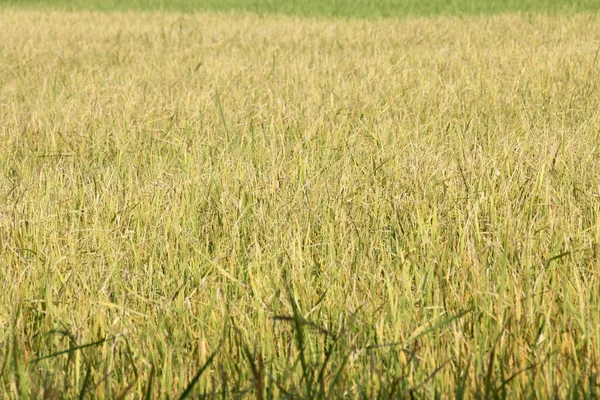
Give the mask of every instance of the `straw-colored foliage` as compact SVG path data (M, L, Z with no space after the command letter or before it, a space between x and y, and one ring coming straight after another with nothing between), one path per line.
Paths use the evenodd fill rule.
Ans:
M361 396L432 395L511 396L534 392L541 397L598 393L600 326L600 93L599 18L511 16L353 21L222 15L187 15L144 13L49 13L6 11L0 14L0 359L0 388L9 398L90 394L96 397L143 396L150 381L153 397L181 395L201 367L211 361L189 393L246 391L246 396Z

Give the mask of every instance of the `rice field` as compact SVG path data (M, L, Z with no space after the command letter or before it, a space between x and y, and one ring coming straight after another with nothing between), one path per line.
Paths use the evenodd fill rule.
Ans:
M218 13L45 11L4 8L0 18L0 291L0 398L534 398L593 398L600 395L600 16L594 14L453 16L364 19L301 18L296 16Z

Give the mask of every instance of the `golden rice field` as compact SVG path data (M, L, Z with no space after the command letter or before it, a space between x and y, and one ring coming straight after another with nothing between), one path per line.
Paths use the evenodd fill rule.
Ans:
M499 398L594 398L600 393L600 16L559 17L518 15L354 20L220 14L46 12L4 10L0 15L0 371L0 398Z

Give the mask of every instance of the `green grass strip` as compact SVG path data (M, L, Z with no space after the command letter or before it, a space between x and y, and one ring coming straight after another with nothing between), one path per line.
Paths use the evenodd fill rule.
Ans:
M159 10L189 12L207 11L230 12L250 12L262 14L283 14L309 16L367 18L388 17L448 15L478 15L508 13L537 13L557 15L580 13L595 13L600 11L600 1L594 0L565 1L557 0L417 0L236 0L53 0L0 0L0 6L61 10L88 10L117 11L134 10L155 11Z

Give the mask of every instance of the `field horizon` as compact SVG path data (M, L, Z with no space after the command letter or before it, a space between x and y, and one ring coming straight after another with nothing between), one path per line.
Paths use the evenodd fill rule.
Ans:
M600 13L600 2L593 0L565 1L557 0L456 0L450 1L432 0L310 0L184 0L21 0L0 0L0 8L27 9L57 11L104 11L119 12L128 11L203 12L271 14L327 18L356 18L361 19L372 18L457 16L474 16L502 14L516 14L533 15L546 14L558 16L568 14L572 15L581 13L596 14Z
M406 17L402 19L310 19L295 16L205 13L54 11L4 9L0 19L0 261L0 397L13 398L522 398L595 398L600 392L600 255L600 16L593 14Z

